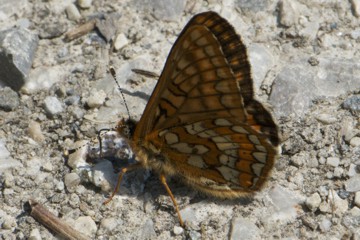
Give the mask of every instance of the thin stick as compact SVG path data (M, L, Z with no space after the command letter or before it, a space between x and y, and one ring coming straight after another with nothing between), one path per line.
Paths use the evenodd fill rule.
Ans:
M146 77L159 79L157 78L159 78L159 75L156 73L149 71L141 69L131 69L133 72L144 76Z
M73 240L87 240L91 238L87 237L83 234L77 231L47 210L44 206L32 199L30 199L29 202L31 209L30 215L36 220L40 223L42 224L52 231L53 231L62 236L63 238Z
M95 20L91 20L91 21L85 23L81 25L76 28L71 30L66 33L65 34L65 41L70 41L80 37L86 34L91 31L95 28Z
M122 90L117 80L116 75L115 69L111 66L110 67L110 72L112 75L117 85L123 99L124 104L126 108L128 115L129 120L131 118L129 109L126 101Z

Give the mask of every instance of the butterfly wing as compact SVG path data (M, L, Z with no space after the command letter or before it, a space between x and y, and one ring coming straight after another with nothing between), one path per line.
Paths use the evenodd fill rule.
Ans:
M250 67L245 47L231 25L217 14L213 12L206 12L193 17L179 36L170 53L162 73L141 119L136 127L133 139L143 145L159 150L165 157L170 168L176 169L176 173L182 176L186 181L204 191L219 195L236 196L259 189L263 184L274 162L279 142L277 128L269 112L258 102L254 100L253 85L250 71Z

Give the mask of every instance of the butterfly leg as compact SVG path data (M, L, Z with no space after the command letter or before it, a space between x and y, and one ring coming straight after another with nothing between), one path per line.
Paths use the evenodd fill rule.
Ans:
M132 171L139 168L142 168L142 166L139 162L139 164L134 164L124 168L122 168L119 174L118 180L115 188L112 194L108 199L104 201L104 205L109 203L113 198L118 191L124 174L127 172Z
M180 224L183 228L184 225L184 222L183 221L179 210L178 205L169 187L167 183L166 178L164 174L160 174L160 180L161 182L164 186L172 201L174 205L176 212L177 212Z

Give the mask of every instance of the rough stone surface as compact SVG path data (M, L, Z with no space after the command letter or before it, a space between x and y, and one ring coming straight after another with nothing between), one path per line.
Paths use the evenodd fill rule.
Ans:
M16 91L20 90L20 89L24 84L29 73L36 50L38 46L38 36L33 32L27 29L20 29L12 28L0 32L0 61L2 66L0 69L0 84L9 86Z

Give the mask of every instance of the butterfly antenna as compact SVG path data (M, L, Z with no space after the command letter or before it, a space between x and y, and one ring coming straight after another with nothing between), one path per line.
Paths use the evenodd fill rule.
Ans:
M116 77L116 73L114 67L110 66L109 71L110 69L110 72L114 79L117 85L122 97L124 105L125 105L128 115L129 120L131 118L129 109L125 98L124 95L123 91L118 82Z

